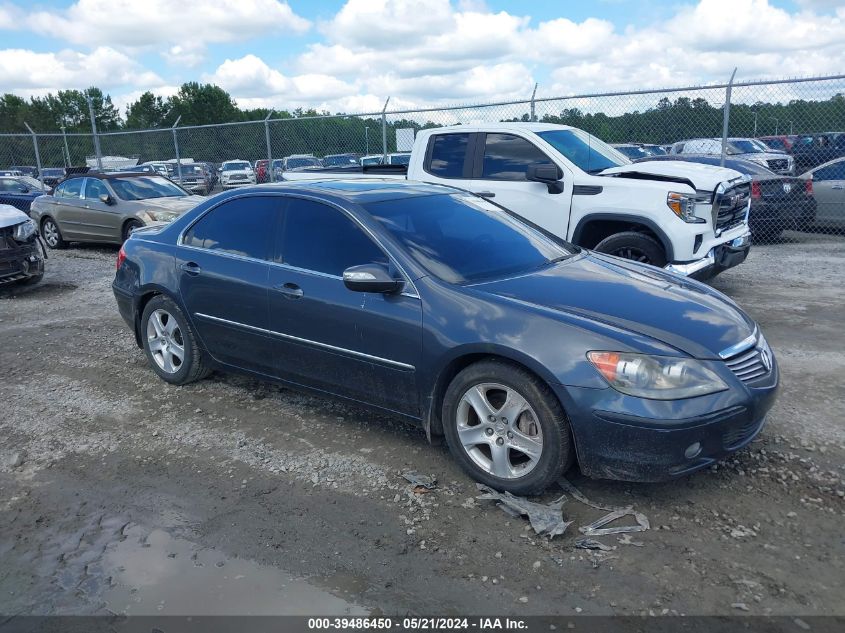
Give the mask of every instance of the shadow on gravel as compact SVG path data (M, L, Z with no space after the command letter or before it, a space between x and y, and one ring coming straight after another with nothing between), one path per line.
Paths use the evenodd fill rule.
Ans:
M31 299L31 298L40 299L52 298L75 290L79 287L75 284L65 282L44 282L31 286L16 284L4 288L0 288L0 300L5 299L18 299L22 298Z

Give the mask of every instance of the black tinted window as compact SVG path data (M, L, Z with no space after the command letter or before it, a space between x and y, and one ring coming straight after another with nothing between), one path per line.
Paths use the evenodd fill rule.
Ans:
M280 206L279 197L247 197L235 199L225 202L202 217L184 236L184 245L214 250L257 259L270 259L270 241L274 231Z
M427 171L433 175L444 178L461 178L463 174L464 163L466 158L469 136L467 132L457 134L440 134L433 136L431 153Z
M316 202L299 199L291 199L285 215L284 229L280 251L281 260L285 263L306 270L341 276L344 270L352 266L377 262L387 263L387 258L363 230L343 213L332 207Z
M839 162L816 170L813 174L813 180L817 181L836 180L845 180L845 162Z
M552 163L545 154L532 144L523 138L511 134L487 133L486 138L482 174L483 178L526 181L526 172L529 165L551 165Z
M80 178L78 178L67 181L58 187L55 195L58 197L67 198L80 198L82 185L84 179Z

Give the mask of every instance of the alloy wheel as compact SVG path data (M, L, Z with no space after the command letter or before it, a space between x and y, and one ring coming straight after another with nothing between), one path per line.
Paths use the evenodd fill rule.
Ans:
M513 388L495 383L482 383L473 386L464 393L458 404L456 418L458 437L465 452L478 467L491 475L504 479L514 479L525 476L536 467L543 452L543 440L541 427L536 414L525 398Z
M176 319L168 312L162 309L158 309L150 314L146 329L147 343L152 357L160 369L169 374L174 374L182 368L185 356L185 347L183 335Z
M48 220L44 222L43 227L44 239L51 248L55 248L58 244L60 239L58 228L52 220Z
M611 255L630 260L636 261L642 263L651 263L651 261L646 253L639 249L634 247L623 247L615 250L610 253Z

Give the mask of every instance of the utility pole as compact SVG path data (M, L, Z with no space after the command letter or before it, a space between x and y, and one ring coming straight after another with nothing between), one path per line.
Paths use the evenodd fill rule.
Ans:
M365 155L369 155L369 142L368 135L369 129L366 125L365 128Z
M71 164L71 160L69 151L65 126L62 126L61 129L63 138L65 155L65 166L70 168Z
M530 122L534 122L537 120L535 112L535 100L536 92L538 87L538 83L535 83L531 98L530 105Z
M756 138L757 134L757 129L758 113L756 111L752 112L752 113L754 117L753 136L754 137Z
M265 133L265 137L267 149L268 163L267 170L269 174L269 181L274 183L274 176L272 152L269 128L269 120L274 112L271 108L264 120Z
M386 119L386 111L390 98L389 96L385 103L382 113L382 132L383 154L382 162L385 164L387 163L387 142Z
M770 117L770 120L774 120L775 122L775 135L778 135L778 123L779 125L778 119L774 117Z
M100 144L92 102L90 95L86 95L86 99L88 105L91 124L97 165L99 171L103 172L102 156Z
M172 127L172 131L174 146L175 153L178 178L180 185L182 184L182 172L177 135L176 129L181 119L181 115L180 114Z
M736 74L737 68L735 68L731 76L726 89L726 98L724 107L723 120L722 146L721 151L720 166L724 167L725 158L727 149L727 140L729 124L732 85Z

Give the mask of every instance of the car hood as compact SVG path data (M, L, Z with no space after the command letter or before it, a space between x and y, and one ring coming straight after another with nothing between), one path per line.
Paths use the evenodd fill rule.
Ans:
M721 182L738 182L744 179L742 174L732 169L685 161L664 160L652 161L646 161L610 168L600 172L602 176L609 175L635 173L682 179L692 182L696 190L713 191Z
M206 197L195 195L176 198L157 198L140 201L147 207L175 212L183 213L193 208L206 199Z
M10 205L0 204L0 228L4 228L17 225L28 220L29 218L26 214Z
M653 267L594 253L589 253L525 275L475 284L471 287L478 291L491 294L503 299L538 308L577 316L649 337L698 359L718 359L720 352L744 340L754 332L756 325L732 300L706 285Z

